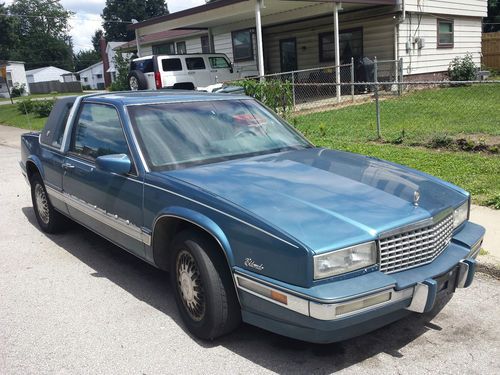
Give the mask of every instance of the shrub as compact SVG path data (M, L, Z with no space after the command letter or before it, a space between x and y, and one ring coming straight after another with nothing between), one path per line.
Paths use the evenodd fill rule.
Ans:
M114 58L114 62L116 71L116 77L114 81L109 87L110 91L124 91L129 90L128 77L130 61L130 58L128 58L121 53L117 52Z
M431 148L450 148L454 143L454 139L445 134L438 134L434 136L433 136L428 145Z
M82 90L86 91L87 90L92 90L91 86L89 85L82 85Z
M33 112L39 117L48 117L55 103L55 99L49 99L45 100L33 101Z
M12 98L23 96L26 91L26 85L24 84L14 83L14 84L11 90L11 97L14 97Z
M234 85L243 87L247 96L251 96L260 101L278 113L285 116L291 112L293 105L293 97L292 84L288 81L282 81L278 79L268 79L260 81L259 79L244 79L234 83Z
M464 57L456 57L449 63L448 73L450 80L455 81L470 81L475 79L478 69L474 62L471 54L467 53Z
M30 99L24 99L17 102L17 109L19 113L24 114L28 114L33 112L33 104L34 102Z

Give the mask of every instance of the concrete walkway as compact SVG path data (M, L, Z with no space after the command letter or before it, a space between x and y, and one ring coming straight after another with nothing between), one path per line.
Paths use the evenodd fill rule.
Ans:
M480 206L472 205L471 214L471 221L480 224L486 228L486 236L483 245L483 249L488 253L480 256L479 261L492 264L499 268L500 268L500 210L496 210L489 208ZM0 145L16 148L20 148L20 135L29 131L28 130L12 127L0 125Z

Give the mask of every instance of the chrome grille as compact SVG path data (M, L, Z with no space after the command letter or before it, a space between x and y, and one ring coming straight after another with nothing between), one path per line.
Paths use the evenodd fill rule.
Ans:
M453 216L449 215L440 221L431 225L427 225L380 239L379 243L380 257L380 271L387 273L393 273L411 268L431 262L444 250L451 240L453 228Z

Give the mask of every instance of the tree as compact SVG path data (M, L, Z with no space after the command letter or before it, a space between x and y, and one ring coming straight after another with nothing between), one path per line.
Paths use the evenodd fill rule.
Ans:
M8 9L8 13L16 20L14 30L18 37L18 41L12 50L10 58L25 61L28 69L38 68L43 66L52 65L69 70L73 70L72 51L72 43L71 38L68 33L69 29L69 18L73 13L68 11L61 5L59 0L48 1L42 0L15 0Z
M130 59L126 53L125 55L120 52L116 52L114 59L114 63L116 71L116 78L110 87L110 91L124 91L129 90L128 77L130 63Z
M100 53L100 40L104 35L104 33L102 29L97 29L91 39L92 44L95 51L95 52Z
M81 50L75 54L73 58L75 69L75 71L79 71L87 67L100 61L101 57L99 53L91 49L87 49L89 50Z
M7 12L7 9L3 3L0 3L0 41L0 59L9 60L10 58L11 51L15 46L18 39L15 30L15 23L16 19L14 17L4 16Z
M488 17L484 18L483 29L484 32L493 32L500 31L500 0L488 0Z
M126 41L133 40L135 36L134 32L127 30L127 26L130 24L132 19L142 21L150 18L168 14L168 7L164 0L107 0L102 14L105 37L107 41Z

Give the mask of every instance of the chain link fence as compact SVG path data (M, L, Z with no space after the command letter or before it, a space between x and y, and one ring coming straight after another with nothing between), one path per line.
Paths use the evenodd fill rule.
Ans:
M381 61L365 59L351 64L267 75L259 79L266 82L279 82L287 93L282 96L285 103L276 107L293 125L314 141L326 139L342 142L359 142L380 141L399 144L454 148L497 153L500 146L500 81L475 81L463 82L439 81L417 81L405 80L401 61Z

